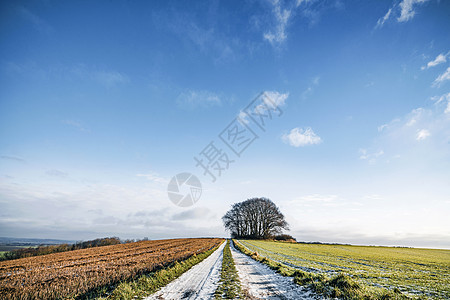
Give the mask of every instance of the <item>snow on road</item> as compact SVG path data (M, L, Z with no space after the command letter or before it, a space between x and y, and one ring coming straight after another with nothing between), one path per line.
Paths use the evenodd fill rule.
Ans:
M240 278L242 290L247 297L251 299L317 299L317 294L314 298L314 294L293 282L293 278L289 277L285 277L272 270L267 266L254 260L248 256L242 253L231 244L230 243L233 258Z
M223 249L226 243L224 242L218 249L207 258L190 269L179 277L155 293L144 299L147 300L152 300L156 299L160 300L177 299L213 299L216 288L220 279L220 274L222 262L222 257Z
M254 260L236 249L230 243L232 254L239 276L241 282L241 286L247 299L317 299L317 295L294 283L292 278L283 276L275 272L265 265ZM214 299L214 293L218 285L220 278L223 250L226 243L223 243L218 249L207 258L155 293L144 300L192 299Z

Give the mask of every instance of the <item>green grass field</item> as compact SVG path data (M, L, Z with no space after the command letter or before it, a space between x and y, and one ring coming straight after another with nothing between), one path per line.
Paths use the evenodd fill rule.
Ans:
M450 250L387 247L303 244L288 243L254 240L240 240L242 244L250 250L256 252L260 255L289 266L315 273L324 273L331 276L340 273L346 274L364 285L380 287L391 289L397 288L405 294L437 299L450 298Z

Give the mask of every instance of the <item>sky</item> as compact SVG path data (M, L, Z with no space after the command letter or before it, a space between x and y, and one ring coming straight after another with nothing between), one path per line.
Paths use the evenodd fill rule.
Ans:
M299 240L375 245L450 248L450 67L450 2L433 0L348 1L343 0L251 1L36 1L1 1L0 33L0 236L81 240L107 236L155 239L181 237L227 236L220 219L233 204L254 197L269 197L284 214L290 226L289 233ZM180 207L171 202L166 188L175 175L185 172L192 174L201 182L201 198L192 206ZM248 108L262 99L270 99L276 108L261 128L248 116ZM247 128L248 139L240 138L242 151L233 152L226 142L231 128ZM214 149L223 170L202 168L195 159L207 162L206 157Z

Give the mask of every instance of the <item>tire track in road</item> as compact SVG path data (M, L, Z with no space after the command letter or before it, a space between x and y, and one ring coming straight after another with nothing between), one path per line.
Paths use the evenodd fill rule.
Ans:
M252 259L235 248L233 244L230 244L233 257L240 279L242 288L248 299L317 299L317 296L304 288L294 283L292 277L285 277L272 270L267 266Z
M158 300L181 299L213 299L216 288L220 279L220 273L222 262L222 255L225 241L219 248L208 257L193 267L176 279L144 300Z

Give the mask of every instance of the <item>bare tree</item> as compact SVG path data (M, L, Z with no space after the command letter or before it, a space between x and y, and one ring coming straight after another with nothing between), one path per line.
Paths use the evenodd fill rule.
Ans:
M225 227L231 234L232 238L240 238L267 239L281 233L282 229L289 230L288 225L284 218L284 216L279 209L270 199L264 198L253 198L242 202L233 204L232 208L222 217Z

